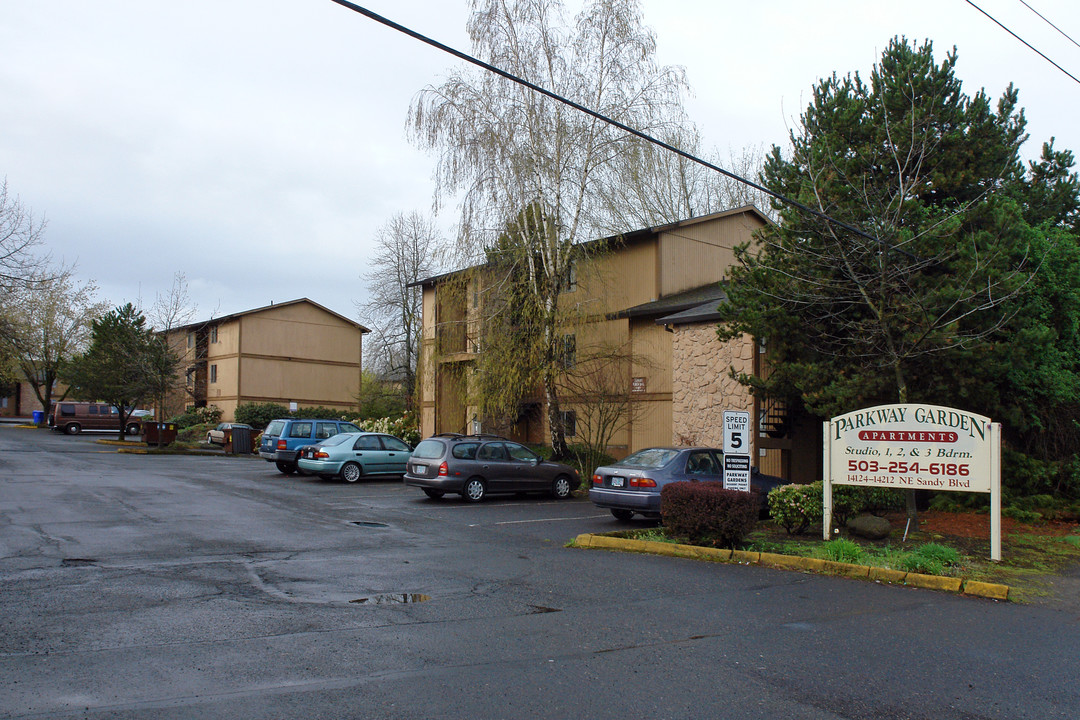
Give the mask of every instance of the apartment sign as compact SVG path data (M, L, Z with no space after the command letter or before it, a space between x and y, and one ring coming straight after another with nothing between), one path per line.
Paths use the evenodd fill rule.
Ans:
M646 392L646 377L633 377L632 380L631 392L637 394Z
M913 404L896 404L863 409L835 417L824 425L824 471L826 494L826 540L831 519L831 484L839 484L919 490L982 492L991 494L993 522L1000 524L1000 425L983 416L948 407ZM1000 559L1000 533L997 533L998 555L993 559Z

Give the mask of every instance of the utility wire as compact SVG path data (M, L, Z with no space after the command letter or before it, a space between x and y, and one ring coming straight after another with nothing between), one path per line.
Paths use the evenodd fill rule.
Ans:
M1020 0L1018 1L1030 10L1045 22L1055 29L1059 33L1071 42L1079 48L1080 44L1047 18L1035 9L1024 0Z
M965 0L968 4L1000 27L1055 67L1065 74L1075 82L1080 85L1080 79L1070 73L1047 56L1022 38L1010 29L977 5L971 0Z
M696 156L582 105L483 61L412 30L347 0L331 0L337 4L440 50L566 105L639 138L751 187L799 210L914 259L912 254L900 248L892 247L878 238L858 228L834 218Z

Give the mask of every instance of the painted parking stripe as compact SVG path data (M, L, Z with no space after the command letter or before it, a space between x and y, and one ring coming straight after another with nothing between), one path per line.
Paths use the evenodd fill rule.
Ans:
M554 518L533 519L496 522L491 525L502 525L521 524L547 522L552 522L591 519L604 518L609 516L605 514L598 515ZM478 527L483 524L471 524L467 527Z

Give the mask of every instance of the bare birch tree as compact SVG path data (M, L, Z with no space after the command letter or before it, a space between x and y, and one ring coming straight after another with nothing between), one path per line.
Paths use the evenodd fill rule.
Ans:
M357 309L373 327L373 351L365 354L369 370L384 379L401 385L406 409L415 409L416 377L422 326L422 291L415 283L433 274L444 241L434 221L416 212L406 214L399 213L378 230L376 237L377 252L370 262L370 270L362 276L367 283L369 298L366 303L357 305Z
M191 323L197 315L198 309L191 299L186 274L180 270L174 274L172 284L167 292L155 294L155 300L146 314L147 319L160 340L167 345L167 351L155 356L157 363L148 369L155 375L155 401L158 422L170 416L169 398L188 390L183 366L186 361L186 336L178 336L173 331Z
M0 296L35 277L40 278L48 259L34 254L34 250L41 244L45 226L44 219L35 219L31 210L24 205L17 196L13 197L9 195L6 177L0 187Z
M611 190L619 177L629 177L628 160L639 154L639 140L596 119L493 74L467 68L453 73L441 86L424 88L410 108L410 129L415 142L435 153L437 190L442 196L461 192L460 246L465 260L476 262L515 217L525 221L518 250L530 299L541 317L541 378L555 455L566 454L557 385L562 362L560 293L572 276L574 261L585 253L581 242L597 237L610 226ZM474 56L517 76L654 136L669 136L686 124L681 102L686 86L682 69L658 66L655 60L655 37L643 24L637 0L596 0L588 3L572 24L566 21L563 4L546 0L472 0L473 13L468 25Z

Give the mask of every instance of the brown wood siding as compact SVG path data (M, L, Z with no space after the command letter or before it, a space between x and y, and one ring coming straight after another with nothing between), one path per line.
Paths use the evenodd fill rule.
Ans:
M686 225L662 233L660 237L660 291L666 296L722 280L728 268L735 263L734 247L751 239L752 233L765 225L758 217L745 213L739 213L713 221Z

